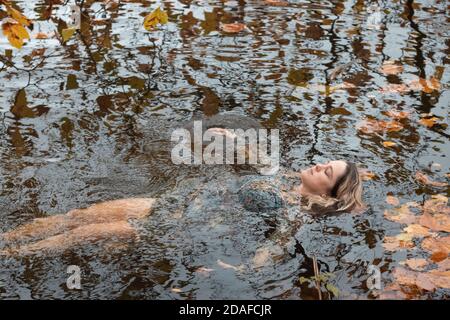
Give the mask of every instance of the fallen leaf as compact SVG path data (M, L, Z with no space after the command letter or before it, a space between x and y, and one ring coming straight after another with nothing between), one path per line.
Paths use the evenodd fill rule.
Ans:
M5 21L2 26L3 33L7 38L11 45L19 49L22 47L25 39L30 39L28 32L22 25L18 23L14 20L8 18L3 21Z
M282 0L265 0L265 4L273 6L287 6L290 4L286 1Z
M384 239L383 246L386 250L391 251L395 251L414 247L414 243L412 241L412 236L408 234L404 233L403 233L396 236L386 236Z
M423 118L419 120L419 123L429 128L433 127L438 121L440 119L436 117L431 117L429 118Z
M238 33L242 31L246 28L246 25L242 23L233 23L229 24L223 24L221 27L222 31L229 33Z
M398 206L399 204L399 200L398 198L394 196L388 195L386 198L386 202L391 205L394 206Z
M448 185L447 183L442 182L432 181L427 175L420 171L417 171L415 175L416 180L423 184L438 187L444 187Z
M449 216L445 214L438 214L432 215L425 213L421 216L420 215L419 223L424 226L432 230L437 231L441 231L450 232L450 216Z
M445 236L447 237L437 238L427 238L422 241L421 246L423 249L433 254L438 252L443 253L447 255L450 253L450 236Z
M410 205L407 203L408 204L404 204L400 207L389 210L385 210L384 215L386 219L399 223L406 224L410 224L415 222L417 218L409 209Z
M426 259L420 258L411 258L413 259L408 259L402 262L400 262L400 264L405 265L414 270L416 270L421 271L428 263Z
M380 70L383 74L388 75L394 75L403 72L404 69L402 65L396 64L396 62L391 60L389 60L384 62Z
M395 120L388 121L371 119L365 119L357 125L357 128L364 133L369 134L373 133L394 132L399 131L403 129L403 125L399 122Z
M434 235L429 229L421 225L417 224L412 224L407 227L406 227L402 230L414 237L425 237Z
M28 26L27 27L31 25L31 20L30 20L22 14L22 13L6 4L7 13L8 13L10 17L17 21L20 25L24 26Z
M389 147L396 146L396 143L392 141L384 141L383 144L384 147Z
M183 291L181 289L177 288L171 288L171 291L176 293L180 293Z
M439 80L433 77L432 76L429 80L421 78L416 79L412 80L408 83L408 87L413 90L420 90L426 93L430 93L436 90L440 90L440 85Z
M442 271L446 271L450 270L450 259L447 257L446 259L437 263L438 268L436 270Z
M409 111L398 111L390 110L383 113L390 118L397 119L402 119L409 118L411 114L411 112Z
M446 252L442 251L436 251L431 255L430 259L435 262L437 262L439 263L443 261L448 260L448 254Z
M62 38L64 43L68 41L73 35L76 31L78 29L74 28L66 28L68 29L63 29L61 33Z
M432 195L431 198L427 199L423 205L423 209L424 213L435 214L435 213L448 214L450 215L450 207L447 206L448 201L447 197L441 194L435 194L437 195Z
M408 270L402 267L398 267L393 271L393 275L395 279L399 284L404 285L411 286L415 286L428 291L433 291L436 289L436 285L433 283L431 278L425 273L420 272L416 271Z
M147 31L151 31L155 29L158 24L162 25L167 23L168 21L168 16L166 12L160 9L162 8L158 7L152 12L146 16L143 23L144 27Z

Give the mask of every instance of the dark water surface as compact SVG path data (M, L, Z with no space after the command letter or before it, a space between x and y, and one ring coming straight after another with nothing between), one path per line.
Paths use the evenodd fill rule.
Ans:
M62 213L101 201L136 196L164 197L167 204L138 226L142 234L139 241L106 250L94 245L53 257L4 258L0 263L0 298L89 298L124 299L257 298L318 299L317 290L298 278L313 276L312 258L316 256L322 273L331 273L329 283L339 289L339 299L375 298L366 285L368 265L380 266L383 284L391 281L393 268L406 258L406 252L386 252L381 245L385 236L398 234L401 227L383 218L386 194L394 195L402 201L422 202L434 193L449 196L449 187L422 186L414 179L415 171L422 170L435 180L446 181L450 170L449 119L449 61L450 45L447 1L382 1L380 28L369 25L368 1L289 1L288 6L271 6L262 1L162 1L170 21L162 30L149 33L142 28L143 17L156 7L147 1L127 1L107 10L108 20L83 21L82 31L62 46L56 39L35 40L12 54L17 68L0 69L0 229L1 233L37 218ZM372 209L362 216L344 215L316 218L307 217L294 210L272 218L249 214L236 206L233 191L237 173L234 167L214 168L173 165L167 141L174 126L194 118L228 112L251 116L268 128L281 129L281 166L294 172L312 164L333 159L354 160L376 175L365 183L364 198ZM368 134L356 128L365 117L390 120L383 112L409 110L411 118L402 120L402 131ZM406 83L418 77L439 79L440 89L429 92L414 90L404 93L379 91L390 84ZM54 25L39 18L46 7L45 1L15 1L29 18L37 20L34 31L53 32ZM66 283L68 265L79 265L83 273L81 291L67 290ZM236 34L221 33L220 23L244 22L249 30ZM405 68L401 74L385 75L379 69L387 60L395 60ZM439 125L428 128L418 122L428 112L439 118ZM449 297L448 289L422 294L424 298ZM10 47L3 36L0 40L0 54ZM91 19L100 8L97 2L88 9ZM396 147L384 147L382 141L395 141ZM332 298L331 291L323 291L323 297ZM344 84L348 89L335 90Z

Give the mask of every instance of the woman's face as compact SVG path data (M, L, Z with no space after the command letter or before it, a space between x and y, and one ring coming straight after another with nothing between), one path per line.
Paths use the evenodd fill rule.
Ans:
M347 165L345 161L339 160L331 161L325 164L318 164L302 171L301 171L300 175L302 182L300 189L301 194L327 195L330 195L331 191L335 185L337 181L345 172Z

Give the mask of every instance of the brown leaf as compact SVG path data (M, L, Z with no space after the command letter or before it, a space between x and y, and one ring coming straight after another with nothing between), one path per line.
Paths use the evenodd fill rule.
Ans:
M440 251L436 251L431 255L430 259L435 262L439 262L439 263L443 261L450 261L450 260L446 259L448 258L448 254L446 252Z
M438 187L444 187L448 185L447 183L442 182L432 181L427 175L420 171L417 171L415 175L416 180L423 184Z
M242 23L233 23L229 24L224 24L221 26L222 30L223 31L229 33L238 33L246 29L246 25Z
M383 144L384 147L389 147L396 146L396 143L392 141L384 141Z

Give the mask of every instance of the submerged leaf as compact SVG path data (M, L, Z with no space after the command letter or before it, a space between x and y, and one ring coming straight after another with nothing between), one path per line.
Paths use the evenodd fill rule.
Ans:
M416 180L423 184L438 187L444 187L448 185L447 183L441 182L432 181L427 175L420 171L417 171L415 175Z

